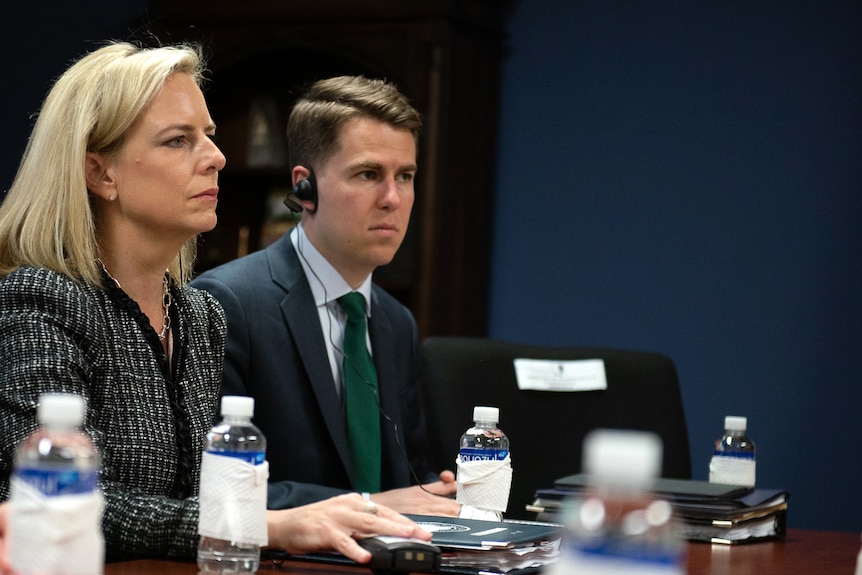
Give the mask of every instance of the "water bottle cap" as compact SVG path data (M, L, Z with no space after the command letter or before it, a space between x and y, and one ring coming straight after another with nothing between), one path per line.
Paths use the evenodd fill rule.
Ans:
M747 427L747 418L743 416L725 416L725 429L732 431L746 431Z
M662 456L662 440L655 434L650 432L603 429L591 431L585 438L584 445L583 468L595 482L604 482L647 483L659 475Z
M495 407L481 406L474 406L473 415L473 421L491 421L495 423L499 423L499 408Z
M50 393L40 395L37 410L37 418L40 424L47 426L78 427L83 423L85 414L85 403L84 398L78 395L67 393Z
M254 398L243 396L223 396L221 404L221 413L223 417L227 415L245 417L252 417L254 412Z

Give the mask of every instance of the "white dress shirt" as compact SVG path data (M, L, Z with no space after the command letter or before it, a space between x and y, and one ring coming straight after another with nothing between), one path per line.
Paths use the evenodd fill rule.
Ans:
M338 298L352 291L360 292L365 297L367 318L371 316L371 285L372 279L370 274L357 290L353 290L340 274L320 253L309 240L300 222L290 233L290 239L297 253L314 298L337 391L340 396L343 385L342 363L343 355L344 329L346 321L346 315L338 302ZM369 351L372 355L370 339L366 330L366 338Z

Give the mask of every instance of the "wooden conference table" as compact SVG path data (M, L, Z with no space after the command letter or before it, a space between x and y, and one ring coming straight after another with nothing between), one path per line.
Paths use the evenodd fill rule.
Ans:
M735 546L713 545L702 543L689 543L687 547L687 575L853 575L861 541L859 532L837 532L789 529L785 540ZM106 564L105 575L196 575L197 569L193 562L154 560L135 561ZM294 561L288 561L279 566L263 561L259 572L263 575L275 575L279 572L294 575L345 575L370 573L366 567L331 565Z

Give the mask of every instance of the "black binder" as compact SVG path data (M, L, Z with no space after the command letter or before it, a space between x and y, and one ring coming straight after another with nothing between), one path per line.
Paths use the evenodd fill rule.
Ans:
M650 488L652 492L669 501L682 522L683 536L690 541L704 541L714 543L733 544L759 541L784 537L786 533L786 523L788 492L782 489L769 489L711 483L704 481L661 478L655 480ZM589 479L584 473L558 478L553 487L537 490L534 503L527 506L528 510L537 512L540 520L559 521L562 509L569 500L584 494L589 486Z
M431 543L442 549L442 559L438 572L450 575L475 575L495 573L510 575L527 575L539 573L545 565L556 559L556 550L563 532L562 526L556 523L507 520L494 521L408 514L411 519L433 535ZM342 555L334 553L315 553L293 557L279 550L264 550L261 556L274 561L290 559L323 563L356 564ZM535 558L524 560L524 549L530 549Z

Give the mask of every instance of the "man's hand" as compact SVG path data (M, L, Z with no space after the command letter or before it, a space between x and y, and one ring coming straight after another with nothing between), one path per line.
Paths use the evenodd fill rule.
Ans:
M440 473L440 480L420 486L413 486L372 494L371 499L399 512L422 515L432 515L457 517L461 506L453 498L456 493L457 487L455 475L452 471L447 470Z

